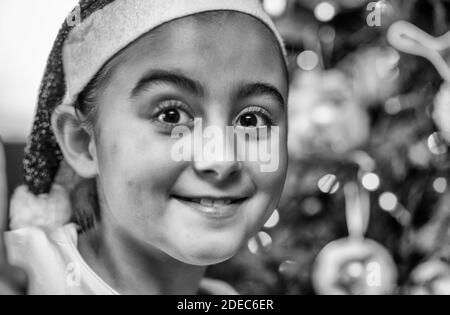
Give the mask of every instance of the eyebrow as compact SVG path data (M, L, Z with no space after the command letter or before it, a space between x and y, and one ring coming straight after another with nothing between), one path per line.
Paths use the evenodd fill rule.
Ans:
M201 97L205 95L205 90L201 83L188 77L182 73L162 70L155 70L148 73L142 77L133 89L131 94L131 98L134 98L138 96L144 91L153 85L162 83L171 84L189 92L193 94ZM286 101L279 90L274 86L270 84L261 82L254 83L240 83L237 94L237 98L240 99L264 95L268 95L276 99L280 103L283 108L286 107Z
M142 77L133 89L131 95L131 99L136 97L151 86L155 84L159 84L163 83L170 84L196 95L201 96L205 96L205 91L203 87L199 82L189 78L181 73L161 70L156 70L148 73Z
M276 99L281 105L284 109L286 106L286 101L282 95L282 94L276 87L272 85L267 83L258 82L256 83L242 84L238 90L237 96L239 99L259 96L264 95L268 95Z

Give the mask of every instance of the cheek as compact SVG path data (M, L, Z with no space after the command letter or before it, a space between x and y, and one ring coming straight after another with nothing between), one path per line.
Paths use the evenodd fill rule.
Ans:
M246 162L247 166L256 186L261 190L272 193L274 197L278 197L272 192L277 192L282 189L286 177L288 162L287 133L284 121L279 128L279 135L262 141L265 141L259 146L252 146L251 149L256 150L257 154L260 158L257 162Z
M152 133L144 126L139 127L136 123L134 128L114 128L119 132L111 132L100 140L100 149L98 153L99 177L108 206L115 215L119 215L122 209L134 209L133 214L140 220L151 217L153 219L161 215L163 207L157 206L165 202L170 188L180 172L180 166L170 159L171 142L160 138L163 136ZM149 208L154 206L154 210Z

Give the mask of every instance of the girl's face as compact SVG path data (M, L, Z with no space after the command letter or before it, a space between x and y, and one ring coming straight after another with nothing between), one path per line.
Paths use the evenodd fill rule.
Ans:
M243 14L235 13L219 21L208 21L190 17L171 22L145 36L121 53L120 60L108 85L100 100L95 145L103 220L114 227L114 231L148 247L158 249L183 262L194 265L208 265L221 262L233 256L266 221L278 204L286 175L287 161L287 129L286 104L288 86L281 53L271 32L259 21ZM272 172L264 172L257 161L199 161L176 161L172 156L172 149L179 140L170 136L174 127L184 125L193 129L193 118L202 119L203 128L214 126L225 132L226 126L236 126L240 130L277 125L280 134L271 133L264 139L236 142L239 147L251 141L278 141L278 167ZM198 140L198 136L186 136L182 141Z

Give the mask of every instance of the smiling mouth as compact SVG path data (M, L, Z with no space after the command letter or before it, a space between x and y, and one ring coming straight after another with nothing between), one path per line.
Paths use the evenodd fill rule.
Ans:
M248 199L248 197L240 198L213 198L209 197L195 198L180 196L171 195L171 197L201 213L205 215L216 219L232 217L236 214L239 207L242 203Z
M241 203L248 198L244 197L246 198L210 198L206 197L202 198L193 198L178 196L172 196L175 198L179 199L183 201L195 203L208 207L219 207L228 205Z

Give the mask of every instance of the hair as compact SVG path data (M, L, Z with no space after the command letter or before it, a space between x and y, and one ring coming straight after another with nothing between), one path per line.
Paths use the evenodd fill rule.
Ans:
M91 135L95 137L100 99L104 93L123 57L124 51L131 45L137 41L135 41L117 53L102 67L86 86L78 96L74 105L77 116L81 124ZM70 196L74 212L73 217L73 221L79 225L82 231L86 231L94 227L96 222L101 219L100 203L97 183L96 179L79 179L70 191ZM210 11L196 14L192 16L195 22L202 24L212 22L222 25L230 18L236 14L236 12L230 11ZM275 36L271 36L270 39L275 46L279 48L280 58L283 58L283 53ZM151 34L156 36L161 26L159 26L143 36ZM288 69L283 61L285 75L288 81Z

